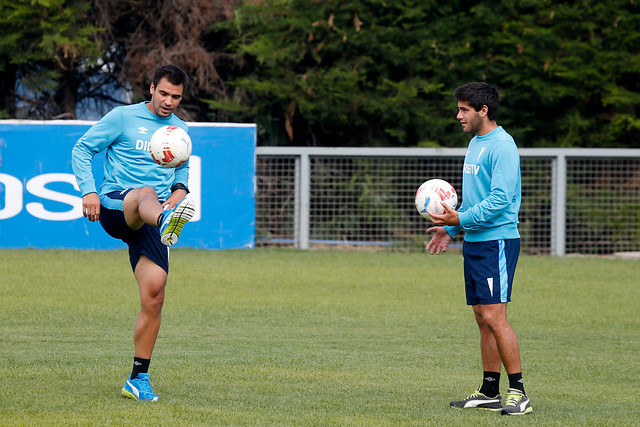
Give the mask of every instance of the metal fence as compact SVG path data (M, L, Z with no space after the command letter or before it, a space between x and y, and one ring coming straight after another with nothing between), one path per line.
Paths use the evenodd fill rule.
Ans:
M256 246L287 246L303 248L346 246L372 250L409 251L423 251L429 222L417 214L414 204L414 196L419 185L427 179L438 178L447 180L461 193L462 165L466 149L437 149L257 147ZM533 254L565 255L569 253L604 254L619 252L640 251L640 149L520 149L522 177L522 204L519 218L523 252ZM453 245L460 245L463 239L461 234L453 240Z

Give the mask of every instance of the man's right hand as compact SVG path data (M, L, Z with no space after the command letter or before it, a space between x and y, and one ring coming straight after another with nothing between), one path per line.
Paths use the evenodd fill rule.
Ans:
M89 193L84 195L82 199L82 207L83 215L88 218L89 222L94 222L99 220L100 212L100 205L101 207L99 196L95 193Z

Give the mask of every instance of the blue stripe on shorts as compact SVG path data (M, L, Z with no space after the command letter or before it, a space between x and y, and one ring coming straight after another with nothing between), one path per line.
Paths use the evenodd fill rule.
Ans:
M509 283L509 276L506 265L505 244L504 240L498 240L499 248L499 264L500 284ZM501 285L500 302L507 302L507 287Z
M123 211L123 202L125 195L133 189L129 189L131 188L120 191L114 191L100 196L100 200L102 205L107 208L113 210L118 210Z

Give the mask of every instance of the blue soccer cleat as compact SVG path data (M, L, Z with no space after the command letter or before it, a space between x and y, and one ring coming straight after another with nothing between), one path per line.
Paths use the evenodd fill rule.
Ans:
M130 375L125 385L122 389L122 394L126 397L136 400L147 401L158 401L159 397L153 393L149 380L151 376L147 373L140 373L136 379L132 379Z
M182 228L193 216L195 212L195 205L191 199L187 196L171 210L167 210L163 213L163 217L160 229L161 240L164 245L171 246L177 242Z

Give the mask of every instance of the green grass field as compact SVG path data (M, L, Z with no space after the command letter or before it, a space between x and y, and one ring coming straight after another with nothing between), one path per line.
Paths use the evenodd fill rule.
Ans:
M472 425L611 426L638 425L640 390L640 262L600 258L521 257L508 318L519 335L526 387L535 412L523 417L504 417L492 412L449 409L448 401L465 397L479 385L481 376L477 331L470 308L465 305L460 254L441 255L279 250L205 251L173 249L163 320L150 371L154 390L161 398L158 403L142 403L123 398L119 393L132 362L132 335L139 302L126 251L0 250L0 425L359 425L468 426ZM502 390L507 386L503 373Z

